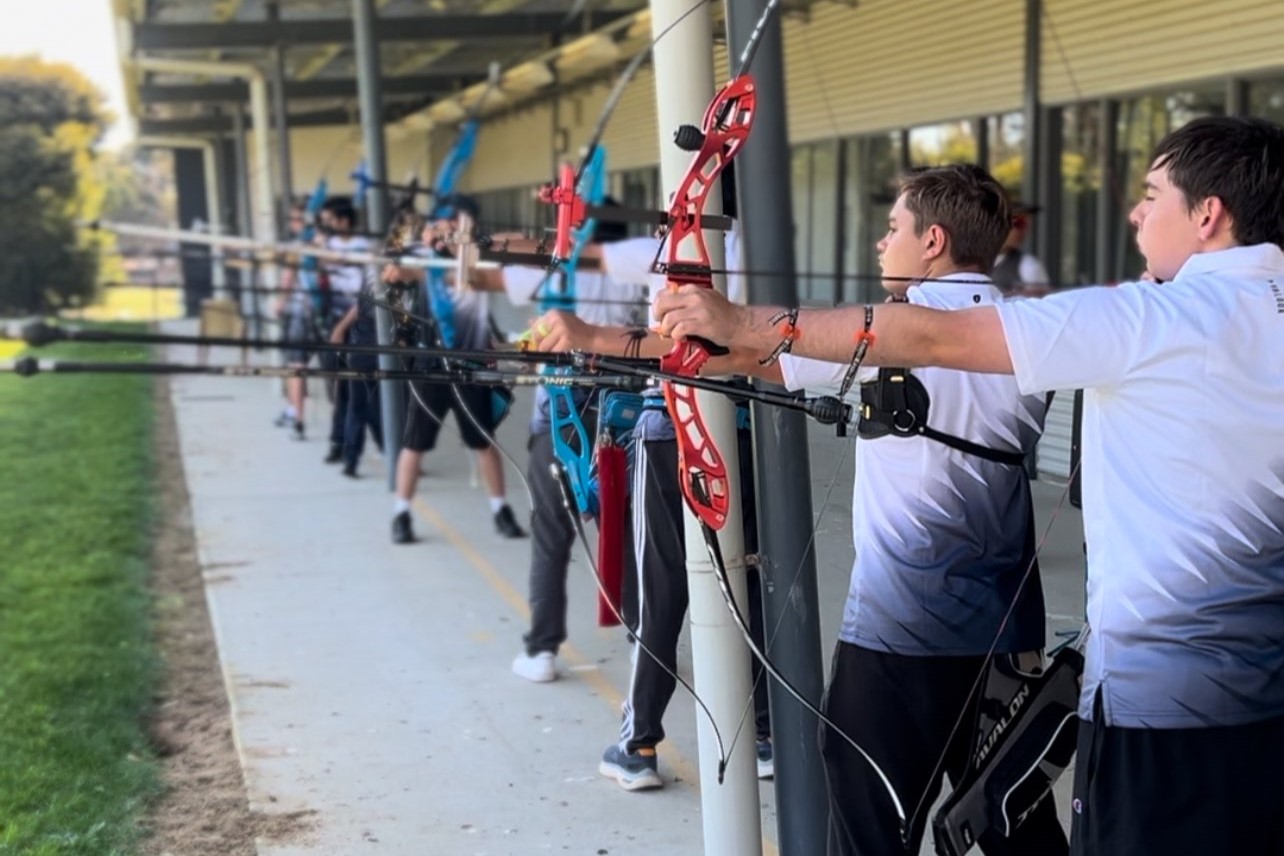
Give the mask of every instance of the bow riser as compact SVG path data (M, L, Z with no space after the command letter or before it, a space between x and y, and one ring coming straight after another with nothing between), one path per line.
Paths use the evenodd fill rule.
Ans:
M666 263L657 267L671 289L689 285L714 288L711 258L704 236L703 211L712 188L748 138L756 113L756 89L752 78L743 74L724 86L705 111L699 132L701 144L676 192L669 213L671 222ZM668 382L664 386L665 399L676 428L682 492L692 511L704 523L717 532L725 525L731 504L726 464L702 417L694 389ZM691 339L676 343L674 349L660 361L663 370L686 376L695 376L713 353L726 351L701 340ZM686 249L689 238L694 251Z

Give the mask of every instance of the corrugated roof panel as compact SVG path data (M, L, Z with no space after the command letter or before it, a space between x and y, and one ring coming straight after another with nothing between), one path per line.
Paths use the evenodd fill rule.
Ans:
M1280 0L1220 0L1214 6L1200 0L1132 0L1126 4L1104 0L1045 0L1042 43L1041 96L1047 103L1064 103L1110 95L1151 91L1229 73L1248 74L1269 69L1284 69L1284 15Z

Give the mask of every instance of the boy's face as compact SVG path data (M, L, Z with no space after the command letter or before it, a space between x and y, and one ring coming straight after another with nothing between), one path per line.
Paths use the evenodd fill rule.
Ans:
M1129 221L1137 230L1136 240L1139 250L1146 261L1149 273L1161 281L1171 280L1184 264L1200 247L1200 212L1189 210L1183 192L1171 183L1166 167L1157 167L1148 172L1142 198L1130 212Z
M928 275L929 260L925 255L925 246L929 233L925 230L923 236L916 235L916 219L914 214L906 208L904 193L897 198L888 218L888 231L876 245L883 277L883 287L894 296L902 297L911 284L898 278L920 278Z

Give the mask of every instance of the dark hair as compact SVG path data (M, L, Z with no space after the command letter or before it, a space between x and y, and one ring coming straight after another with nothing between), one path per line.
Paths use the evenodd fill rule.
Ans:
M452 193L436 200L433 210L434 218L446 219L455 217L461 212L467 213L476 221L480 216L480 205L475 197L460 193Z
M1152 168L1166 167L1171 184L1183 193L1189 211L1208 197L1218 197L1231 217L1233 237L1242 245L1269 243L1284 246L1284 129L1264 119L1237 116L1199 118L1166 135L1156 146L1151 159Z
M424 218L411 206L400 206L394 211L393 216L385 242L385 249L390 252L397 252L418 241L424 225Z
M610 221L600 218L596 220L593 234L591 238L594 243L610 243L626 239L629 235L627 223L616 221ZM602 207L620 207L619 201L608 195L602 199Z
M332 217L338 220L346 220L352 228L357 225L357 212L350 197L342 196L335 196L327 199L323 207L331 213Z
M917 236L935 223L948 234L952 261L959 266L990 270L1002 249L1013 222L1006 190L985 170L975 165L947 165L913 170L901 179L900 191L905 197L905 207L915 215Z

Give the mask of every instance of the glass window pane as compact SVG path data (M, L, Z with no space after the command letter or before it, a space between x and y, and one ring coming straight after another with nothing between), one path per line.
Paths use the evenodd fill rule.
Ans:
M1024 152L1025 138L1024 115L1021 111L987 117L989 154L989 163L986 167L996 179L1015 197L1020 195L1024 164Z
M808 274L811 268L812 208L812 146L795 146L791 153L791 186L793 222L793 232L798 294L800 300L806 301L809 297Z
M1278 124L1284 125L1284 79L1254 82L1249 85L1249 111L1251 115L1268 119Z
M1051 277L1063 285L1085 284L1096 282L1097 234L1097 202L1101 189L1100 159L1101 149L1101 115L1100 102L1071 105L1063 109L1063 146L1061 180L1061 259L1044 261Z
M1125 223L1148 170L1150 153L1164 135L1197 117L1225 114L1225 88L1219 80L1202 88L1142 96L1121 103L1118 125L1118 146L1120 186L1117 191L1120 222ZM1144 269L1144 262L1138 251L1130 229L1120 228L1115 237L1117 266L1109 277L1116 280L1135 279Z
M826 142L814 145L812 156L812 190L810 238L811 253L809 271L812 275L805 290L801 279L799 283L800 297L813 302L832 305L838 301L840 292L832 275L835 271L839 237L837 233L836 211L838 194L838 143Z
M910 162L912 166L931 166L952 163L976 163L978 154L975 130L971 119L918 127L910 130Z
M882 300L883 292L877 276L879 272L876 245L887 230L887 219L895 199L897 178L900 172L901 155L899 131L848 140L847 174L848 178L844 194L844 204L847 210L848 223L844 257L844 271L853 277L845 282L839 301L860 303Z

